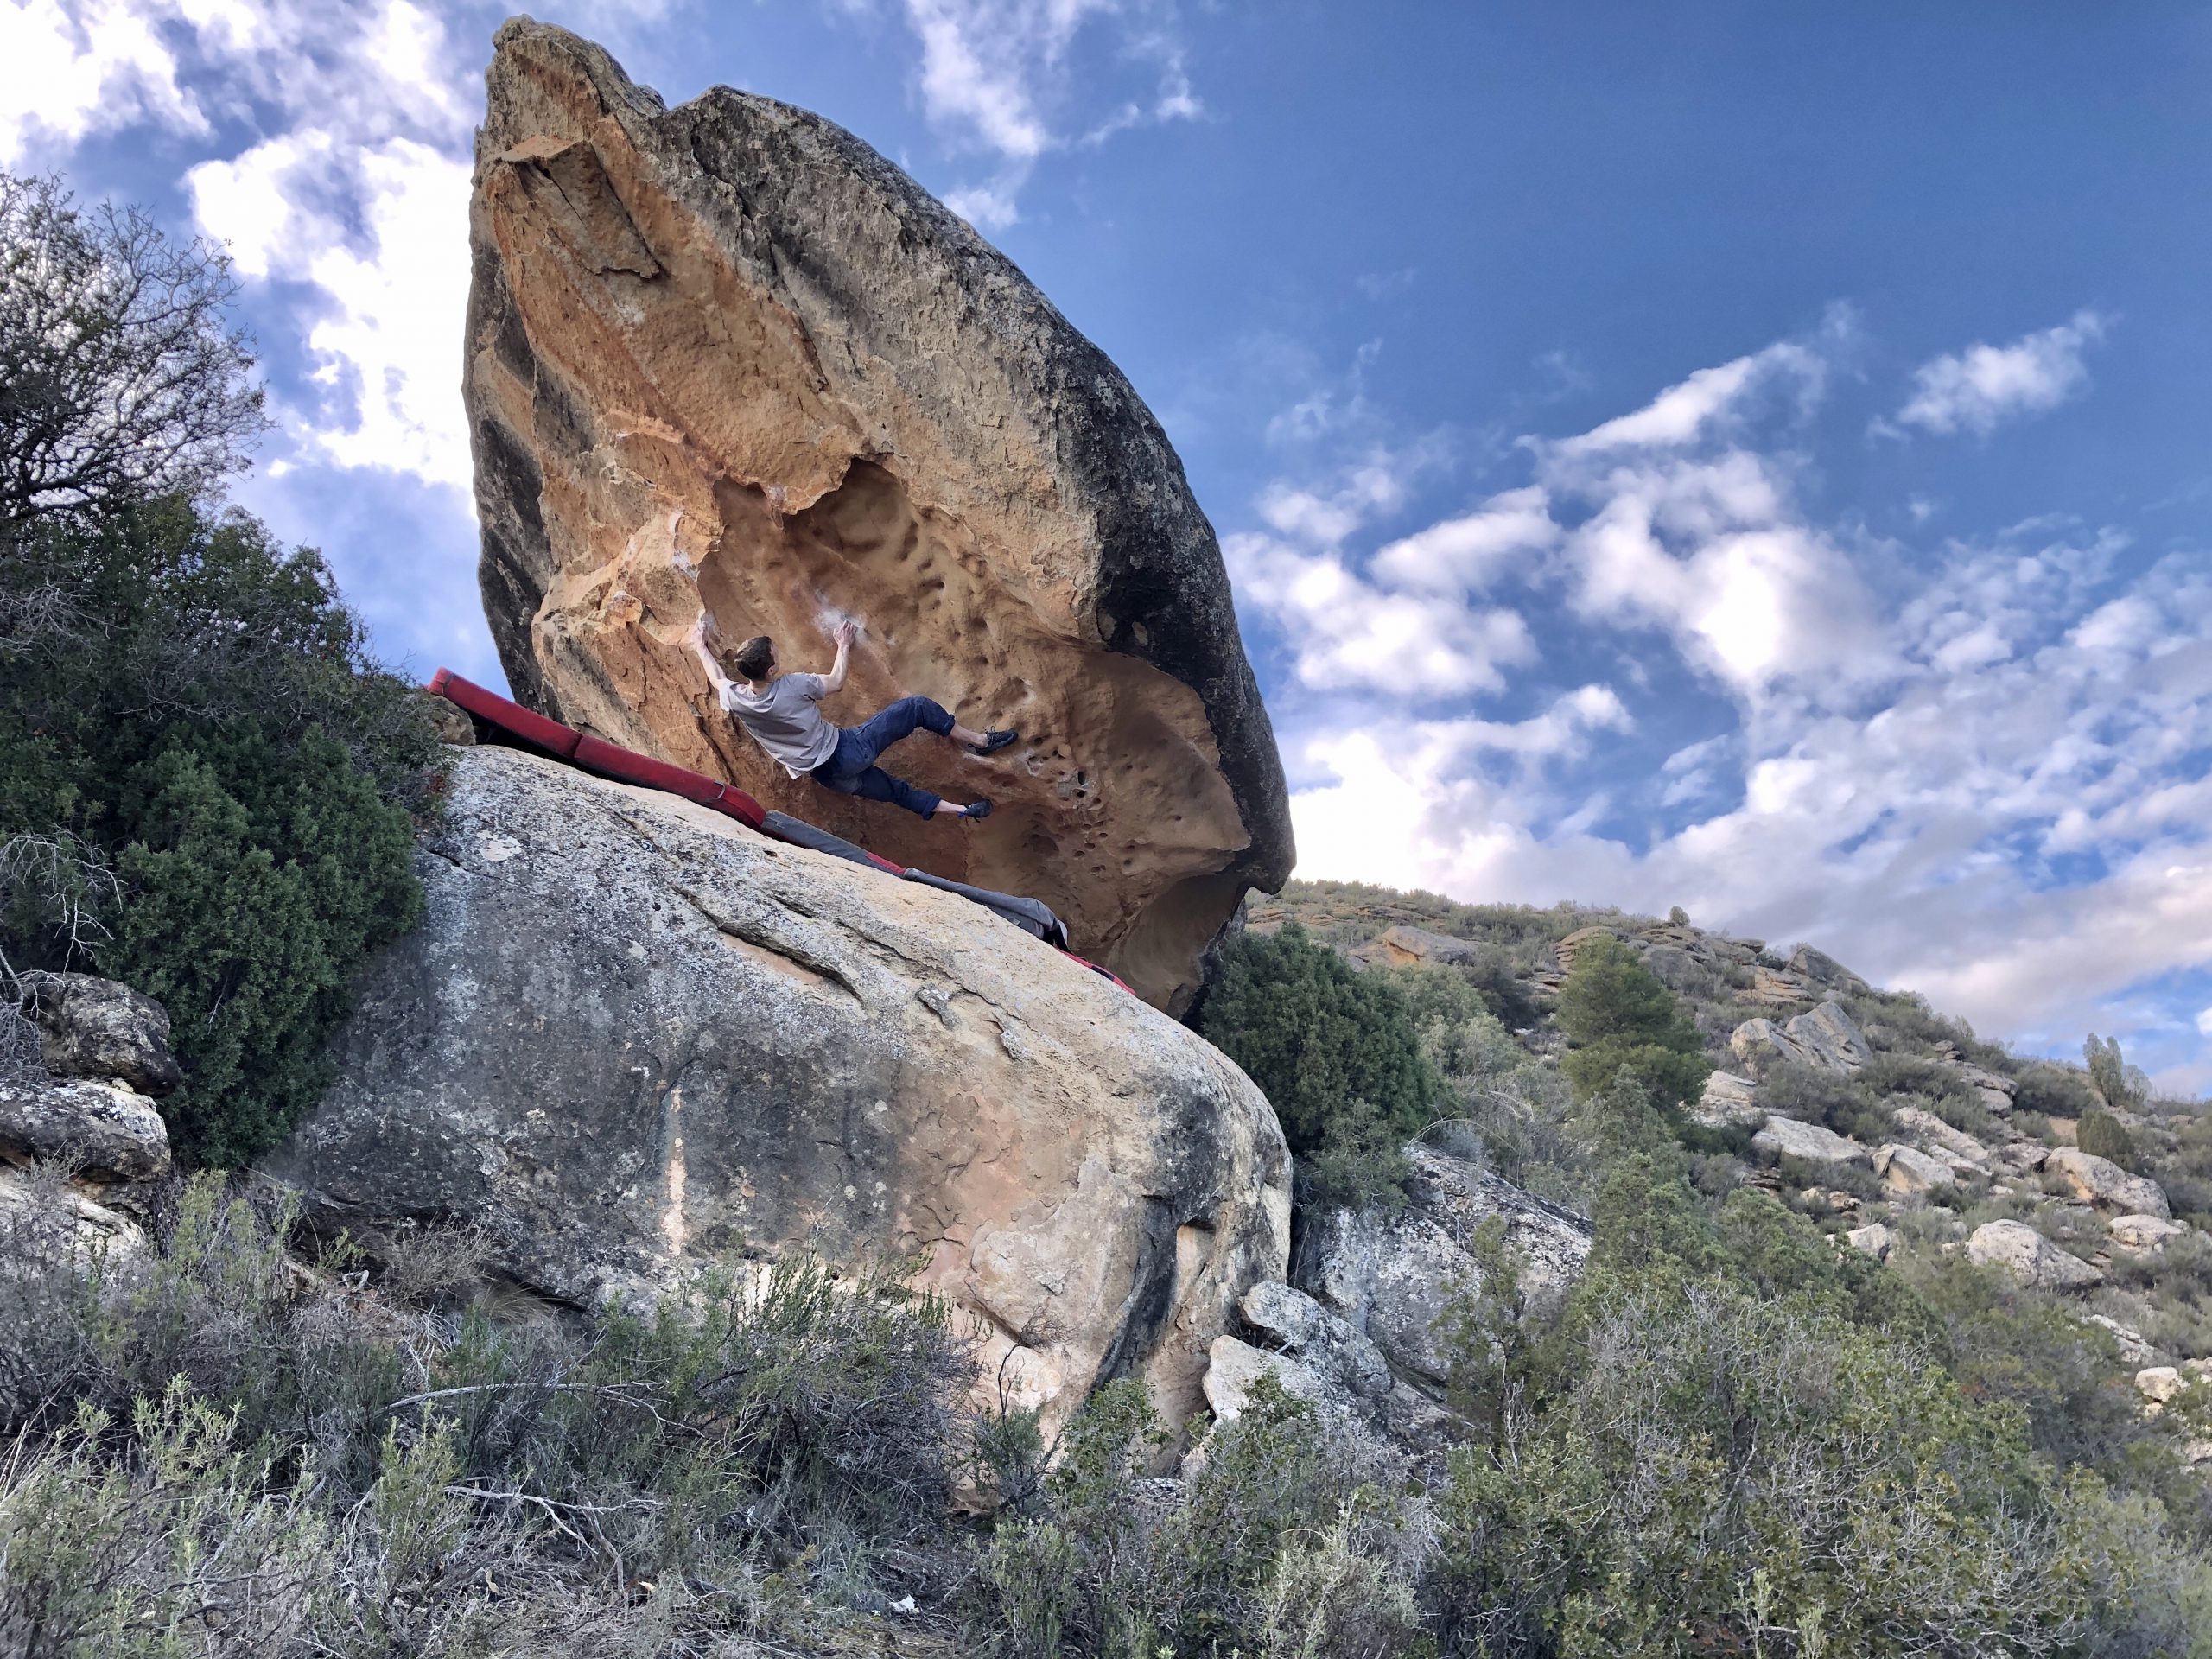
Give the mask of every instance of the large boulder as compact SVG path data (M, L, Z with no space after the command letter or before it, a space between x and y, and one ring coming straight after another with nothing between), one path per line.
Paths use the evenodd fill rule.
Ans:
M1848 1013L1833 999L1780 1025L1764 1017L1742 1022L1732 1034L1731 1046L1741 1070L1754 1080L1764 1079L1775 1067L1786 1064L1851 1074L1872 1061L1872 1048Z
M1952 1126L1933 1113L1918 1107L1906 1106L1897 1109L1892 1116L1897 1130L1923 1149L1933 1149L1944 1161L1961 1168L1986 1173L1992 1155L1989 1147L1974 1137Z
M1910 1147L1891 1143L1875 1150L1872 1167L1886 1197L1901 1203L1918 1200L1955 1183L1955 1169L1951 1163Z
M1872 1063L1874 1051L1854 1020L1839 1002L1830 1000L1789 1020L1783 1030L1813 1065L1847 1074Z
M1740 1023L1731 1035L1731 1048L1744 1075L1750 1080L1763 1079L1779 1065L1808 1065L1808 1058L1778 1023L1761 1016Z
M2051 1152L2042 1166L2045 1177L2055 1176L2066 1192L2116 1215L2145 1215L2171 1220L2171 1211L2165 1192L2154 1180L2131 1174L2108 1160L2069 1147Z
M1821 1126L1771 1116L1751 1138L1751 1149L1770 1159L1792 1158L1818 1166L1871 1168L1872 1154L1869 1147Z
M1865 981L1815 947L1801 943L1787 961L1789 970L1815 984L1847 992L1864 994L1869 988Z
M1717 1070L1709 1074L1703 1087L1699 1104L1690 1113L1694 1120L1704 1126L1717 1128L1758 1123L1764 1116L1756 1085L1748 1078Z
M1967 1242L1967 1255L1975 1264L1995 1268L2028 1288L2064 1291L2085 1290L2103 1282L2104 1275L2097 1268L2057 1248L2025 1224L2010 1219L1988 1223L1975 1230Z
M2171 1240L2189 1231L2187 1225L2167 1218L2145 1214L2120 1216L2109 1224L2110 1236L2115 1246L2134 1254L2156 1254Z
M1217 1422L1231 1422L1244 1411L1261 1377L1272 1377L1288 1393L1316 1407L1330 1435L1370 1433L1414 1464L1430 1463L1438 1476L1449 1440L1444 1414L1419 1386L1397 1379L1378 1347L1344 1319L1287 1284L1268 1283L1254 1287L1239 1303L1242 1335L1224 1334L1212 1343L1203 1391Z
M1405 1148L1413 1172L1402 1211L1338 1210L1313 1217L1303 1232L1293 1281L1379 1346L1396 1374L1430 1387L1447 1381L1452 1363L1451 1332L1440 1322L1456 1300L1481 1287L1481 1271L1470 1249L1477 1230L1496 1217L1515 1263L1521 1295L1529 1306L1557 1306L1579 1276L1591 1248L1590 1223L1471 1164L1415 1143Z
M676 798L599 780L514 749L457 750L446 809L416 859L427 897L423 922L371 965L334 1046L335 1080L318 1109L264 1168L302 1190L310 1218L372 1237L432 1219L481 1226L495 1269L538 1294L572 1303L649 1294L704 1258L806 1248L839 1261L903 1257L982 1338L984 1361L1057 1422L1103 1380L1139 1376L1173 1423L1198 1410L1208 1351L1240 1295L1287 1267L1289 1159L1272 1110L1245 1076L1200 1039L1105 979L963 898L763 837Z
M1294 862L1285 784L1271 728L1243 650L1218 545L1158 423L1121 373L999 252L867 144L814 114L721 86L671 111L599 48L561 29L516 18L498 31L476 159L464 389L474 447L484 603L509 682L523 702L604 737L731 779L765 800L938 874L1038 896L1064 916L1077 944L1162 1006L1180 1008L1196 988L1201 953L1252 886L1277 888ZM995 798L986 823L931 823L790 779L721 715L680 638L705 604L730 642L767 632L791 664L828 664L827 626L842 615L865 620L848 688L827 711L849 724L902 692L931 695L976 726L1018 728L1023 742L986 766L926 741L900 749L896 769L938 793Z

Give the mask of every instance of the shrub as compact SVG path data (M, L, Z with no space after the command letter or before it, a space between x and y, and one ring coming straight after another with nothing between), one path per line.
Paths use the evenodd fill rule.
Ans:
M1224 952L1220 973L1207 994L1200 1023L1201 1033L1246 1071L1274 1106L1294 1153L1312 1154L1330 1146L1364 1146L1385 1137L1404 1138L1426 1126L1440 1084L1422 1049L1402 992L1387 975L1361 974L1294 922L1271 938L1245 933Z
M1890 1109L1854 1079L1820 1067L1786 1063L1773 1067L1761 1085L1761 1104L1775 1115L1820 1124L1866 1145L1876 1146L1889 1138L1894 1125Z
M2128 1132L2109 1111L2094 1108L2082 1115L2077 1124L2076 1144L2080 1150L2107 1160L2126 1168L2134 1169L2138 1157L2137 1147Z
M163 1105L179 1154L190 1164L242 1163L281 1137L320 1092L319 1053L367 956L411 925L418 907L410 808L423 807L436 744L410 690L368 659L362 632L313 552L283 552L252 520L211 518L174 500L119 512L93 529L48 528L0 561L48 569L73 593L70 630L0 658L0 836L62 838L85 849L86 868L119 885L92 931L54 901L0 918L0 951L18 966L92 966L164 1001L187 1081Z
M1231 1652L1349 1659L1404 1651L1418 1629L1418 1609L1405 1566L1413 1547L1403 1510L1373 1483L1363 1436L1332 1425L1325 1434L1314 1408L1267 1376L1255 1384L1239 1416L1206 1435L1203 1467L1182 1490L1146 1481L1142 1471L1165 1434L1140 1384L1123 1381L1101 1389L1068 1427L1062 1459L1033 1515L1001 1520L964 1611L968 1650L1015 1659L1057 1659L1061 1654L1205 1659Z
M2082 1073L2056 1065L2041 1065L2029 1067L2018 1077L2015 1098L2016 1113L2027 1113L2047 1118L2077 1119L2095 1108L2096 1101Z
M220 1651L276 1651L245 1610L282 1618L301 1652L721 1652L716 1643L760 1637L769 1650L822 1651L809 1625L912 1592L942 1594L960 1574L963 1551L948 1515L968 1446L975 1358L940 1304L876 1269L842 1274L805 1257L697 1274L650 1308L498 1327L480 1315L410 1321L353 1294L307 1294L283 1246L288 1213L262 1214L204 1174L187 1185L169 1252L81 1275L71 1268L0 1276L0 1362L16 1446L0 1473L0 1650L62 1654L167 1653L161 1632L223 1621L239 1639Z
M1586 1207L1596 1172L1596 1147L1585 1114L1578 1109L1561 1071L1529 1053L1489 1011L1477 992L1447 970L1412 967L1392 972L1405 994L1427 1056L1442 1076L1459 1115L1448 1129L1479 1143L1463 1155L1483 1156L1502 1177L1544 1198L1580 1209Z
M1502 1446L1457 1450L1440 1504L1444 1554L1436 1579L1448 1652L1519 1655L1785 1651L1880 1656L1956 1650L2055 1651L2090 1637L2089 1608L2126 1601L2133 1549L2106 1520L2095 1487L2066 1484L2037 1464L2005 1407L1978 1404L1921 1355L1787 1296L1770 1300L1709 1284L1635 1287L1617 1282L1593 1287L1586 1360L1550 1411L1514 1415Z
M1570 1046L1564 1063L1568 1076L1585 1096L1596 1095L1623 1073L1634 1077L1660 1106L1678 1108L1695 1097L1713 1066L1704 1057L1699 1035L1666 988L1637 958L1633 950L1602 934L1580 945L1560 997L1557 1019Z

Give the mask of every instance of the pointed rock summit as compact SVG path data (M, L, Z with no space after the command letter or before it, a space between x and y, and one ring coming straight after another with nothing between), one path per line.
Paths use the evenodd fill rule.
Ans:
M1294 859L1284 780L1273 734L1240 641L1219 547L1160 427L1123 376L1001 253L864 143L808 111L721 86L671 110L602 50L568 32L518 17L499 30L475 165L465 388L474 447L485 607L512 687L524 701L575 726L732 780L769 803L938 874L1037 895L1066 919L1078 950L1112 966L1155 1004L1179 1009L1196 989L1200 957L1249 887L1279 888ZM848 616L864 623L847 689L824 711L848 725L904 692L931 695L978 728L1016 728L1022 741L988 765L919 741L896 754L899 772L951 798L992 797L988 823L928 823L787 778L721 714L681 639L704 605L729 643L766 632L791 666L828 666L828 629Z

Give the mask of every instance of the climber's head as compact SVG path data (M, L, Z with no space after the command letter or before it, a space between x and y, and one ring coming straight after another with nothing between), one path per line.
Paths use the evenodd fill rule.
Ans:
M733 660L736 671L748 681L757 683L767 680L774 671L776 656L773 643L767 636L756 636L747 640L739 648Z

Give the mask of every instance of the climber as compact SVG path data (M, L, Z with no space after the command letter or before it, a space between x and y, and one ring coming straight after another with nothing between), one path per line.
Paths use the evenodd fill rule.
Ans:
M959 725L942 705L919 695L899 698L856 728L831 725L819 711L818 702L842 689L857 626L847 620L835 630L836 658L830 674L778 673L774 643L766 636L753 637L740 646L732 661L746 684L732 679L724 671L715 651L713 618L703 611L685 637L715 689L721 705L792 778L805 776L835 792L895 804L925 817L941 815L981 819L992 810L988 798L959 806L887 773L874 763L884 749L924 728L979 755L990 754L1017 741L1012 730L979 732Z

